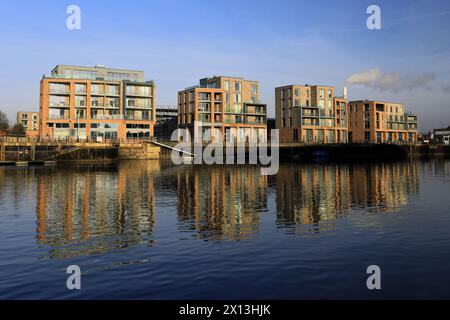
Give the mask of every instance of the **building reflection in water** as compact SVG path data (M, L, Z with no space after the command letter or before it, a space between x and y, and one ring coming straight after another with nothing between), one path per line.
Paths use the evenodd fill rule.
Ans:
M116 168L108 167L104 170L97 168L80 168L60 170L55 170L52 175L45 174L37 176L37 238L39 243L53 246L52 257L67 257L100 253L125 248L132 245L144 243L152 244L151 236L155 223L155 206L154 173L159 173L160 167L158 160L138 163L132 162L123 162Z
M235 167L229 166L205 167L191 166L178 170L178 218L182 231L193 231L196 237L202 239L215 239L240 240L245 239L259 230L260 219L259 214L267 211L267 176L260 176L260 168L253 166L239 166Z
M450 177L450 162L448 158L442 157L438 157L431 159L422 161L421 163L423 170L423 172L427 175L448 178Z
M280 167L280 171L276 177L277 193L276 199L277 205L277 224L281 227L285 227L291 230L298 226L303 231L323 232L334 228L336 219L347 214L352 210L362 209L366 212L393 212L407 205L409 195L419 193L419 187L418 175L419 169L418 162L402 162L396 163L350 164L322 165L309 164L299 165L285 165Z
M393 212L405 207L411 195L419 193L419 168L426 173L450 176L449 161L354 164L282 164L277 176L261 176L257 166L185 166L175 167L159 161L138 161L106 166L33 169L0 169L0 203L11 203L17 208L23 208L29 205L34 207L34 191L37 193L36 209L37 215L37 240L39 244L52 246L50 257L55 258L71 257L108 252L139 244L152 244L156 218L156 192L159 198L158 215L176 211L178 225L164 226L182 233L181 237L192 236L197 239L234 240L248 239L259 232L263 213L270 212L264 217L266 222L287 232L322 232L334 229L337 219L355 211L380 213Z

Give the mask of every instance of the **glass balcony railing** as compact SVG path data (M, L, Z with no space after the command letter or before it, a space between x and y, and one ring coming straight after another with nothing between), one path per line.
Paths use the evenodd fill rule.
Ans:
M98 115L91 115L91 119L102 120L123 120L124 118L124 116L122 115L100 115L96 114Z
M128 120L134 120L149 121L151 120L150 116L139 116L127 115L126 118Z
M70 94L70 90L66 89L49 89L49 93L52 94Z
M64 103L49 103L49 107L52 108L69 108L69 105L67 105Z
M307 117L319 117L319 113L317 112L312 112L305 110L302 111L302 116Z
M47 117L50 119L69 119L69 115L52 114L51 114Z

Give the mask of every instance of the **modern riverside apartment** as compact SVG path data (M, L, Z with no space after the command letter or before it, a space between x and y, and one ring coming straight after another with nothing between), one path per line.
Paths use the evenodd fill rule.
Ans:
M39 133L39 116L37 112L17 112L17 123L22 125L25 130L26 134L26 136L30 138L34 138L38 137Z
M349 102L349 138L350 142L355 142L359 143L363 142L378 143L395 143L416 142L418 139L418 123L417 116L406 112L404 104L387 102L373 101L363 100L365 101L353 101Z
M202 135L208 130L212 128L217 128L222 132L223 136L226 141L243 142L248 141L248 137L251 135L260 141L267 141L267 109L266 105L260 103L259 88L259 82L246 80L242 78L218 76L210 78L201 79L199 85L188 88L178 93L178 123L180 128L188 129L191 135L195 134L194 123L201 124L202 128ZM198 137L194 137L195 141L204 141L209 139L201 139Z
M279 87L275 89L276 116L276 128L280 130L280 143L293 143L297 142L306 143L346 143L348 139L347 112L347 106L346 91L343 97L335 97L335 88L330 86L306 85L289 85L287 86Z
M144 71L112 69L100 65L93 67L87 67L59 65L53 69L50 76L44 76L41 81L40 98L40 138L58 138L63 139L70 138L100 141L112 139L130 140L147 139L153 136L156 100L156 86L154 81L144 81Z

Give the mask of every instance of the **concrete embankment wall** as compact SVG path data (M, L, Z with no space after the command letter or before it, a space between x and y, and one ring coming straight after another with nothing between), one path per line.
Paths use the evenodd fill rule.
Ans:
M161 155L161 148L150 144L122 144L118 150L118 158L121 160L151 160L160 159Z
M420 146L420 153L421 157L427 158L428 157L437 157L439 156L450 157L450 146L439 145L439 146L430 145Z
M336 145L327 145L293 146L280 146L280 159L292 159L309 160L319 158L324 158L332 160L365 160L389 160L400 159L410 157L418 157L420 152L419 148L415 146L384 144L340 144Z
M24 143L20 142L14 143L6 142L8 143L0 143L0 162L15 161L45 161L49 160L62 161L107 161L123 159L134 160L160 159L161 155L160 147L148 143L114 144L86 143Z

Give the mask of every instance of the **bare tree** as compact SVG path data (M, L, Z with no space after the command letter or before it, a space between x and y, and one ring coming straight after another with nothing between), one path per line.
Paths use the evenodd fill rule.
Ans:
M6 114L2 111L0 111L0 131L7 131L9 128L9 122Z

